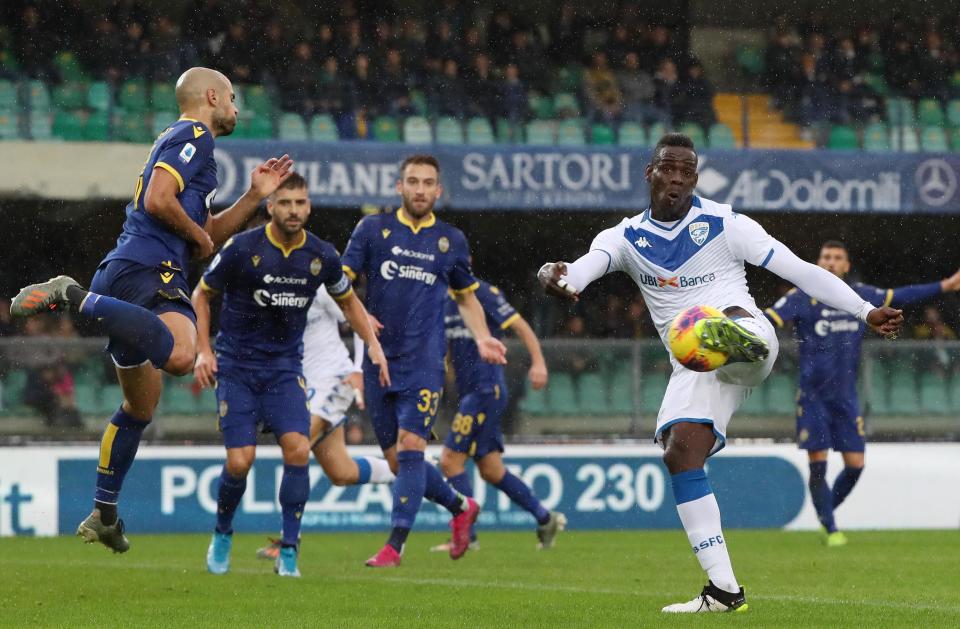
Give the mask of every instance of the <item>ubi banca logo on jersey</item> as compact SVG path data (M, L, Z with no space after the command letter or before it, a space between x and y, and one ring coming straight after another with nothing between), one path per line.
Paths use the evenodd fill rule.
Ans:
M269 284L307 285L307 279L303 278L282 276L274 276L270 274L266 274L263 278L264 283Z
M402 248L398 246L394 246L391 250L391 253L396 256L410 257L423 260L435 261L435 256L432 254Z
M286 307L303 308L307 306L311 297L298 295L295 293L286 292L272 293L264 289L259 289L254 291L253 296L255 303L262 307L274 306L279 307Z
M431 286L435 283L437 278L436 274L428 272L422 267L414 265L401 265L391 259L383 262L380 268L381 275L387 280L392 280L396 278L420 281Z
M713 281L716 279L715 273L712 272L697 276L673 276L665 278L644 273L640 275L640 284L656 288L686 288L700 286Z

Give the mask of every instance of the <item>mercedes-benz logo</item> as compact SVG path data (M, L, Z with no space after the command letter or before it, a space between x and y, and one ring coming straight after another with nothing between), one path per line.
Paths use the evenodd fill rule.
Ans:
M915 179L921 201L927 205L934 207L942 207L952 200L957 189L957 176L950 164L941 158L927 160L921 163L916 172Z

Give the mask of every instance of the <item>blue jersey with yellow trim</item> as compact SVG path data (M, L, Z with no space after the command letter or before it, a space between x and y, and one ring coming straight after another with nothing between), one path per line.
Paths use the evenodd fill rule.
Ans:
M855 394L862 342L867 325L850 314L830 308L794 288L764 312L778 328L790 321L794 321L794 332L797 339L800 362L800 388L806 396L847 396ZM861 283L854 283L850 286L862 298L871 303L896 306L925 299L941 292L939 282L884 289Z
M236 366L245 368L283 370L301 372L303 345L302 340L309 308L320 285L324 285L333 299L343 299L352 292L350 280L343 272L339 256L334 246L304 230L302 240L288 249L274 237L271 224L240 233L229 240L214 258L201 281L202 288L223 293L219 333L216 340L216 350L220 367Z
M473 336L464 323L455 299L448 297L444 317L446 336L450 349L450 359L455 372L458 391L461 397L469 393L492 391L495 385L499 385L503 391L506 387L503 367L482 361ZM502 338L504 330L511 326L520 316L497 287L481 280L476 294L485 312L487 324L492 335L497 338Z
M154 267L163 263L178 269L186 269L190 258L189 243L146 211L144 204L145 195L153 174L158 167L164 169L176 179L179 189L177 198L190 219L202 227L208 218L209 207L218 185L213 135L203 123L192 119L182 118L172 124L158 136L136 184L133 199L126 207L126 220L115 248L104 258L103 262L117 259L131 261Z
M464 234L458 229L431 216L417 227L401 211L365 217L355 228L342 258L345 270L353 279L359 274L367 277L366 309L384 325L379 339L389 361L392 375L435 369L442 370L446 346L444 333L443 314L448 289L456 291L475 290L478 284L471 270L469 248ZM371 368L367 357L364 367Z

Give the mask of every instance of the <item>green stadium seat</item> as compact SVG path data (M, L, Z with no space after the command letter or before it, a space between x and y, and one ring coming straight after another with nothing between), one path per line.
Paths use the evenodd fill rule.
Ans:
M120 385L114 384L110 384L102 387L100 394L100 410L99 414L108 416L116 411L120 406L123 401L123 394Z
M737 148L736 141L732 129L727 125L720 123L716 123L710 127L708 134L708 144L710 148L717 149L733 149Z
M82 113L74 111L57 111L54 116L53 127L53 133L57 138L68 141L81 141L85 139L84 134L84 122Z
M83 139L89 141L109 141L111 127L109 115L105 112L99 111L94 111L89 114L85 123L83 133ZM143 139L144 131L142 118L138 122L142 130L139 140L129 140L142 142L147 141Z
M553 92L562 93L577 93L580 89L582 82L582 67L576 63L563 66L557 69L553 82L556 88Z
M634 122L625 122L620 125L617 142L619 146L630 147L645 147L649 145L647 132L642 125Z
M468 121L466 127L466 143L473 145L490 145L496 142L491 124L486 118L476 117Z
M649 372L642 375L641 382L641 407L645 415L657 416L666 390L669 379L669 374L658 372Z
M864 82L868 87L881 96L886 96L889 92L889 87L882 73L878 72L872 72L864 75Z
M919 124L923 126L934 127L943 127L945 124L945 117L938 101L934 99L923 99L919 102L917 111Z
M50 93L45 83L38 80L29 81L27 93L29 97L28 108L32 111L38 111L49 112L51 106Z
M197 402L197 398L189 388L185 386L169 383L173 385L165 387L165 391L162 403L162 409L166 414L179 415L194 415L198 413Z
M243 104L246 110L256 115L263 116L270 116L274 114L275 107L272 99L264 86L260 85L249 85L244 87L243 92L244 103Z
M951 394L951 407L954 414L960 414L960 375L955 374L952 379L952 383L950 392Z
M18 139L20 136L18 117L14 110L0 109L0 140L5 140Z
M551 413L561 415L571 415L580 413L580 406L577 397L573 377L568 373L560 372L551 375L550 381L547 388L547 396Z
M410 90L410 97L411 105L416 115L422 116L426 116L430 114L430 110L428 101L423 91L419 90Z
M401 142L399 126L394 118L387 116L382 116L375 119L373 123L373 136L377 141L394 143Z
M177 115L175 111L171 110L172 111L157 111L153 112L151 122L151 131L153 136L156 137L166 129L170 125L177 120Z
M59 75L64 81L73 82L84 82L89 78L81 65L73 53L69 51L62 51L55 56L53 60L53 65L57 70Z
M105 111L109 110L111 103L111 95L109 86L106 82L98 81L91 84L87 92L86 106L91 109L99 111Z
M535 118L543 120L549 120L554 118L556 113L554 107L554 101L552 97L539 95L535 92L531 92L528 96L529 107Z
M328 114L316 114L311 118L310 125L310 136L313 141L320 142L335 142L339 141L339 136L336 124L333 118Z
M94 415L99 413L100 409L99 393L97 387L92 385L76 383L74 393L74 399L77 410L84 415Z
M932 373L925 373L920 376L920 409L926 413L937 414L947 414L951 412L950 392L949 392L947 379L943 375Z
M883 414L889 414L889 392L887 372L887 366L884 362L874 357L866 363L869 370L871 385L866 397L870 413Z
M859 144L856 131L853 127L842 125L834 125L830 131L827 145L829 149L851 150L855 150L859 148Z
M791 415L795 414L796 404L796 384L792 376L784 374L776 374L770 376L765 385L767 397L767 411L773 413Z
M556 116L563 118L574 117L572 118L580 117L581 113L579 103L575 95L571 93L563 92L554 95L553 108Z
M556 142L554 125L551 121L534 120L527 124L525 128L525 136L526 144L531 145L552 145Z
M27 380L27 372L22 370L14 370L7 374L3 379L3 406L7 412L13 411L19 409L23 404L23 395Z
M146 124L146 120L142 113L124 112L117 117L116 121L114 137L126 142L137 143L147 143L152 142L154 136Z
M464 138L463 127L458 119L450 117L442 117L437 121L436 128L436 139L438 144L461 145L464 143Z
M635 409L632 372L632 368L627 364L624 368L617 369L610 375L609 398L609 408L612 413L622 415L628 415L634 413Z
M271 118L262 116L254 116L247 119L243 124L244 130L243 137L249 139L270 139L274 137L273 123ZM301 117L299 122L304 125L302 129L302 136L296 139L306 139L306 127ZM301 129L297 127L297 133Z
M920 143L922 150L930 152L945 152L950 150L948 144L946 132L943 128L934 126L924 127L921 133L920 139Z
M905 415L913 415L917 413L919 404L917 396L916 384L910 374L910 372L900 372L899 369L897 373L903 373L902 377L895 378L890 382L889 393L890 402L889 409L892 414Z
M755 387L738 409L737 413L743 415L764 415L767 411L767 386Z
M280 140L304 141L308 140L308 132L306 124L302 116L296 113L285 113L280 116L278 128L278 136ZM255 116L251 120L251 122L259 117Z
M86 86L80 83L65 83L53 89L52 97L54 105L59 109L68 110L72 110L81 109L87 106L87 91Z
M145 82L138 80L132 80L124 83L120 88L118 94L118 103L121 108L129 112L146 112L148 109L148 99L147 86Z
M950 133L951 144L953 152L960 152L960 127L955 127L957 128L952 129Z
M519 401L519 407L524 413L536 416L541 416L549 413L546 390L535 390L528 388L525 393L524 397Z
M586 144L584 120L579 119L567 119L560 122L557 127L557 145L566 146L582 146Z
M892 150L906 152L916 152L920 150L920 145L916 130L912 127L902 126L904 127L893 127L890 132L891 146Z
M580 378L578 384L578 388L580 407L583 413L590 415L604 415L609 414L610 410L609 397L606 389L604 377L598 373L585 373Z
M603 146L608 146L616 144L616 135L612 127L606 124L594 123L590 128L590 142L592 145Z
M703 128L698 124L689 122L681 124L678 130L691 138L696 146L703 146L706 144L706 140Z
M18 95L16 85L10 81L4 80L0 80L0 110L7 111L15 111L19 109Z
M211 388L205 388L201 390L199 397L196 401L197 412L201 414L208 414L213 415L217 413L218 405L216 391Z
M155 82L151 84L150 93L150 102L151 108L154 112L171 111L178 111L178 105L176 99L174 86L168 82Z
M29 137L34 140L50 140L53 136L53 131L51 115L45 111L33 111L29 114L28 121Z
M885 124L879 123L874 123L867 126L864 131L863 147L865 151L872 152L888 152L891 150L889 130Z
M949 123L953 128L960 128L960 99L955 99L948 102L946 115Z
M648 146L652 148L667 131L666 126L662 123L653 123L648 130Z
M433 132L428 120L421 116L411 116L404 121L403 130L404 142L411 144L429 144L433 143Z
M894 98L887 101L887 119L891 126L912 126L916 125L917 121L913 104L909 99L903 98Z
M522 142L520 126L511 122L505 118L498 118L496 122L496 134L497 142L505 144L518 143Z

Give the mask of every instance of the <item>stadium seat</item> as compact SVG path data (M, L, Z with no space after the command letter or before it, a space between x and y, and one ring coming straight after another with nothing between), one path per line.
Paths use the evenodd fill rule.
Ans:
M711 149L733 149L737 148L735 138L732 130L726 124L720 123L716 123L710 127L708 134L708 144Z
M168 82L155 82L150 86L151 98L150 100L151 108L154 112L163 111L176 111L178 108L176 99L174 86Z
M955 373L952 379L951 394L951 407L954 414L960 414L960 377Z
M489 145L495 143L495 139L492 126L486 118L477 117L469 120L466 127L467 143L474 145Z
M106 82L98 81L91 84L87 92L86 105L88 108L99 111L105 111L109 110L111 103L111 95L109 86Z
M887 119L891 126L914 126L917 122L916 117L912 101L905 98L895 98L887 100Z
M755 387L739 408L737 412L744 415L764 415L767 411L767 386Z
M53 64L56 69L59 76L62 80L69 82L83 82L88 80L88 76L74 54L69 51L61 51L53 58Z
M922 130L920 138L920 143L922 150L930 152L944 152L949 151L946 133L943 128L936 126L928 126Z
M426 116L430 114L430 110L429 103L423 91L414 89L410 91L410 97L411 105L416 115L422 116Z
M649 372L642 375L641 382L641 407L645 415L651 415L655 417L657 415L665 393L669 379L669 374L658 372Z
M960 127L955 127L957 128L952 129L950 133L951 144L953 152L960 152Z
M94 111L89 114L85 123L83 133L83 139L89 141L106 141L110 140L110 133L111 127L109 115L105 112L99 111ZM134 141L144 142L142 130L138 140L129 140ZM143 130L143 121L141 118L138 123Z
M60 139L68 141L80 141L84 140L84 121L81 113L74 111L57 111L54 116L53 127L53 135Z
M594 123L590 128L590 143L599 146L607 146L616 144L616 135L612 127L606 124Z
M34 80L29 82L27 91L29 96L28 108L32 111L43 111L49 113L51 104L49 91L46 85L42 81Z
M126 142L137 143L148 143L152 141L153 135L146 125L146 121L142 113L138 113L124 112L117 117L116 121L114 137Z
M548 414L547 395L545 390L534 390L528 387L523 397L519 403L520 409L525 413L536 416Z
M302 116L296 113L285 113L280 116L278 130L278 137L282 140L304 141L308 140L308 133L306 124ZM259 117L255 116L250 119L251 123Z
M573 117L575 118L581 115L579 103L575 95L571 93L562 92L554 95L553 105L554 111L556 116L562 118Z
M272 118L261 116L254 116L243 122L244 132L243 137L249 139L270 139L274 137L274 131ZM304 125L301 136L297 139L306 139L306 128L302 118L300 118L300 122Z
M793 415L795 413L796 401L796 384L792 376L785 374L774 374L769 377L765 386L767 389L767 411L772 413Z
M702 127L698 124L689 122L681 124L678 130L687 135L693 140L695 146L699 147L706 145L705 135Z
M76 110L84 108L87 104L87 95L86 88L83 84L77 83L65 83L53 89L52 98L54 106L63 110Z
M610 410L609 397L606 388L604 378L600 373L585 373L580 378L578 384L579 401L582 412L589 415L604 415L609 414Z
M12 110L0 109L0 140L18 139L20 135L18 121L18 117L15 111Z
M337 142L339 139L339 135L335 121L329 114L317 114L312 117L310 124L310 136L313 141L320 142Z
M399 128L395 119L387 116L382 116L375 119L373 125L373 136L377 141L384 142L399 142L401 141Z
M830 131L827 145L829 149L852 150L857 150L859 146L856 130L852 127L844 125L834 125Z
M87 415L94 415L100 412L100 404L98 390L94 385L76 383L74 391L74 399L77 410L82 414Z
M152 115L151 126L152 136L157 136L165 130L172 123L177 120L177 114L173 111L155 111Z
M904 127L893 127L890 132L891 146L892 150L906 152L917 152L920 148L919 140L915 128L903 126Z
M461 145L464 143L463 127L458 119L450 117L442 117L437 121L436 128L436 139L438 144Z
M109 415L115 412L119 407L123 401L123 394L120 385L116 384L110 384L102 387L100 395L100 409L99 414L104 415Z
M887 152L891 150L890 143L889 129L885 124L879 123L875 123L867 126L864 131L864 136L863 147L865 151L872 152Z
M555 131L553 123L549 121L534 120L526 125L525 130L525 138L526 144L533 145L551 145L555 144Z
M889 408L891 413L901 415L912 415L917 413L918 408L918 404L916 384L911 374L908 372L901 377L895 378L891 381L889 389Z
M563 146L582 146L586 144L584 122L580 119L567 119L560 122L557 128L557 144Z
M666 132L667 130L665 124L657 122L651 125L648 130L648 146L653 147Z
M51 115L45 111L34 111L29 114L28 121L29 137L34 140L50 140L53 136L53 132Z
M433 132L428 120L421 116L411 116L404 121L403 130L404 142L411 144L429 144L433 143Z
M265 87L261 85L249 85L244 87L243 93L244 99L244 107L253 114L261 116L270 116L274 114L275 107L271 98Z
M19 107L17 89L16 85L10 81L4 80L0 80L0 110L5 111L16 111Z
M923 126L943 127L945 123L945 117L938 101L934 99L923 99L919 101L917 113L919 124Z
M198 413L197 402L197 398L188 387L176 384L169 383L173 385L165 387L162 403L162 409L166 414L181 415L194 415Z
M23 403L23 394L26 386L27 378L27 372L23 370L13 370L3 378L3 405L7 412L13 411L19 409Z
M617 141L619 146L630 147L645 147L649 145L647 133L643 126L635 122L625 122L620 125Z
M926 413L939 414L947 414L951 412L951 406L947 380L944 376L934 373L925 373L920 376L920 409Z
M118 95L118 103L120 107L129 112L144 112L148 110L147 91L147 87L145 82L138 80L132 80L126 82L120 87Z
M197 412L201 414L217 414L218 405L216 391L211 388L204 388L201 391L199 396L196 401Z
M610 377L610 383L608 396L609 400L609 408L612 413L622 415L627 415L635 412L634 394L633 387L632 368L628 365L624 365L623 368L616 369Z
M522 129L519 123L514 123L505 118L498 118L496 122L496 134L497 142L503 144L522 143Z
M552 374L547 389L547 396L549 403L550 412L561 415L572 415L577 414L581 411L576 393L576 389L573 378L569 373L560 372Z
M531 92L528 97L529 107L535 118L543 120L549 120L554 118L556 113L554 106L554 99L550 96L544 96L540 95L535 92Z
M947 120L952 127L956 128L960 128L960 99L956 99L949 101L946 114Z

